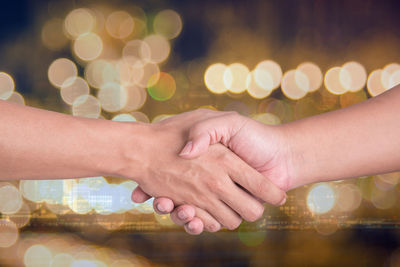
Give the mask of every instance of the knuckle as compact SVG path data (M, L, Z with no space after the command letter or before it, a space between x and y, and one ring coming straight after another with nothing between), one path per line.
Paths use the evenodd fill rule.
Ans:
M226 187L225 182L220 179L211 179L208 183L209 190L217 194L223 194L225 191Z

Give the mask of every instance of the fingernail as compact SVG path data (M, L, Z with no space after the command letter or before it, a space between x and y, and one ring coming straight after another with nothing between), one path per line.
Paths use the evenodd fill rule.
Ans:
M178 217L182 220L184 220L188 217L185 211L182 210L178 212Z
M157 204L156 206L158 211L162 212L166 212L164 208L163 208L161 204Z
M286 195L283 200L279 203L279 207L280 206L284 204L285 204L285 203L287 199Z
M187 155L191 152L193 144L192 141L188 141L184 148L182 150L180 154L178 155Z
M193 231L195 228L193 224L191 223L190 222L187 226L188 230Z

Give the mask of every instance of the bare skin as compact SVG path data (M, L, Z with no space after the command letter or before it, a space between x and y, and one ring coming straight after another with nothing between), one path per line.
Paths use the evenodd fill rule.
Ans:
M210 144L221 143L228 147L250 165L267 177L279 187L286 191L307 184L333 180L354 178L362 176L400 171L400 122L399 118L400 110L400 86L396 86L383 94L358 104L339 110L311 117L279 126L262 125L245 117L228 115L220 119L213 118L209 120L197 123L190 131L189 138L189 145L180 153L182 157L189 159L195 158L205 152ZM156 210L161 213L172 212L171 216L177 224L184 225L187 231L192 234L200 234L203 230L191 205L185 205L178 207L173 211L174 206L168 199L160 198L154 202ZM134 193L145 199L145 194L138 188ZM189 215L183 219L178 216L182 213Z
M236 155L221 145L215 146L208 152L191 161L177 156L187 138L188 130L197 121L213 117L214 113L203 110L178 115L157 124L129 123L81 118L0 101L0 180L25 179L58 179L100 176L117 176L135 180L145 192L156 197L165 197L171 199L174 205L190 204L196 207L196 216L201 220L202 226L209 231L218 231L222 225L230 229L238 227L242 219L253 221L259 218L263 212L263 206L258 199L275 204L281 203L286 197L285 193L270 182L265 183L264 177L248 165ZM264 182L265 186L260 190L253 185L246 187L249 178ZM242 189L239 185L245 187L247 191Z

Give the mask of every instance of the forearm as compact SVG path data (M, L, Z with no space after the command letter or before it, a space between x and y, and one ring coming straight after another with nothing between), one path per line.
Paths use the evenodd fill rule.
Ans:
M50 179L73 178L107 175L118 175L126 164L124 152L124 142L126 138L138 139L141 135L141 125L136 123L135 127L129 124L129 135L127 124L103 120L81 118L34 108L20 106L0 100L0 179ZM137 145L132 153L140 154L141 146Z
M379 96L350 107L297 121L283 126L287 133L293 160L294 171L291 188L315 182L350 178L396 171L400 170L400 85Z

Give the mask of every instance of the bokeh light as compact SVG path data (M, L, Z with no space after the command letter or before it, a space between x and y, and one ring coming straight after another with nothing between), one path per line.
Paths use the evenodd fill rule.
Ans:
M159 12L155 17L153 22L153 26L154 30L156 33L164 36L169 39L172 39L178 36L182 29L182 21L180 15L176 12L172 10L168 9L169 10L164 10Z
M127 97L127 101L125 106L122 111L130 112L131 111L140 109L145 103L147 99L147 94L145 89L141 87L137 86L128 86L130 87L126 87Z
M61 87L66 80L77 76L77 68L74 62L66 58L59 58L52 62L48 69L48 78L51 84L56 87Z
M335 197L335 193L334 191L330 185L325 183L321 183L323 184L318 184L312 187L307 196L307 201L306 201L308 209L313 213L317 214L321 214L329 212L334 206L336 201Z
M255 68L256 72L256 82L263 88L274 90L274 89L278 88L281 83L282 75L282 70L279 64L272 60L264 60L257 64ZM269 81L270 80L263 80L265 79L264 75L266 74L264 73L269 73L269 74L272 78L272 83L270 86Z
M373 187L372 190L371 194L371 198L370 200L374 206L378 209L386 210L391 208L396 204L397 200L397 194L396 190L382 190L376 187Z
M132 115L123 113L124 114L119 114L113 117L112 119L113 121L126 122L135 122L136 120Z
M166 60L168 57L170 53L170 45L167 39L163 36L154 34L155 35L150 35L148 36L143 40L147 45L150 49L150 57L149 61L153 63L160 63Z
M391 64L387 64L383 69L381 75L381 81L382 85L385 89L386 90L390 89L395 85L392 80L392 75L395 73L400 70L400 64L396 63L389 63Z
M142 61L137 61L133 64L129 63L125 61L119 61L117 65L117 69L119 73L119 80L122 85L126 86L130 86L138 84L140 82L144 75L144 70Z
M372 96L376 96L386 91L385 87L382 84L382 70L380 69L376 70L374 70L374 71L370 73L367 82L367 89L370 95Z
M135 24L133 19L131 15L125 11L115 11L108 16L106 22L106 29L109 35L115 38L119 39L123 39L128 37L133 31Z
M93 60L100 56L101 53L103 48L103 43L101 39L97 34L93 33L86 33L77 37L77 38L74 42L73 49L74 47L74 52L77 57L85 61L88 61Z
M336 192L336 204L335 208L339 211L344 212L350 212L356 209L360 206L362 199L362 197L358 187L356 185L350 184L342 184L337 187Z
M151 55L151 49L149 45L145 42L141 40L132 40L128 42L127 42L123 48L122 52L122 56L123 60L129 64L133 65L139 62L142 65L141 61L145 62L150 61Z
M247 88L247 81L249 73L249 69L244 65L240 63L233 63L227 67L224 73L223 79L225 84L225 87L231 92L237 94L244 92Z
M144 88L153 86L153 85L157 83L160 76L160 69L157 64L151 63L145 63L147 64L143 65L143 75L141 78L137 83L137 85Z
M96 22L95 17L92 12L88 9L84 8L79 8L74 10L73 10L69 13L65 19L64 26L65 30L67 33L69 37L74 39L81 35L85 33L88 33L92 31L96 25Z
M325 75L324 82L326 89L331 93L336 95L340 95L346 93L348 90L345 88L349 88L351 83L351 77L348 71L339 67L333 67L328 70Z
M25 105L25 100L23 96L19 93L14 91L11 95L7 100L9 102L11 102L22 105ZM1 100L1 96L0 98Z
M97 98L91 95L82 95L75 99L73 103L72 108L72 114L75 116L91 118L98 118L101 112L101 108L100 103Z
M102 59L98 59L100 60L95 60L87 64L85 68L85 78L90 85L91 86L97 89L101 88L105 83L114 81L116 79L117 75L116 71L112 63Z
M14 245L18 239L19 235L18 229L15 223L11 221L4 219L0 219L0 247L3 248L10 247Z
M7 100L13 93L15 86L14 81L10 75L4 72L0 72L0 99L5 100Z
M21 195L18 189L14 185L6 183L2 183L1 185L0 183L0 212L3 214L13 214L17 212L21 207L23 203Z
M273 79L270 73L265 70L259 69L255 69L249 73L246 82L246 86L248 94L252 96L253 98L260 99L264 98L271 94L273 85Z
M74 101L78 99L79 97L83 96L87 96L89 93L89 87L87 83L83 78L79 77L71 77L64 81L64 82L61 87L60 93L62 98L64 102L70 105L73 105Z
M356 92L364 88L367 78L367 74L365 68L360 63L353 61L349 62L348 62L343 65L340 71L339 77L342 82L342 86L347 90L351 92Z
M265 124L272 125L276 125L281 124L281 120L275 115L271 113L260 113L262 114L257 114L252 116L252 119L256 120Z
M205 71L204 79L206 86L212 93L219 94L225 93L228 89L225 84L224 79L224 75L227 68L228 67L224 64L220 63L215 63L207 68L206 73Z
M66 45L68 41L63 32L63 20L58 18L53 18L45 23L45 25L43 26L41 35L43 44L48 48L56 51L61 49L66 46Z
M286 97L293 100L297 100L302 98L307 94L309 86L308 83L308 78L301 72L297 70L289 70L284 74L282 79L281 84L282 91Z
M176 84L175 80L172 76L167 73L162 72L159 76L158 81L153 85L148 87L147 90L150 96L154 99L160 101L164 101L170 99L174 94L176 90Z
M52 256L51 252L46 246L40 245L34 245L27 249L24 255L24 263L26 267L37 267L50 266L52 260Z
M103 109L108 112L116 112L124 108L127 102L127 94L125 88L123 87L119 84L114 82L110 82L102 86L99 91L97 96L99 101L100 101L102 109Z
M317 90L321 87L323 80L323 76L321 70L315 63L309 62L305 62L301 64L296 69L306 76L308 80L308 92L313 92ZM299 80L301 80L301 77L299 77Z

